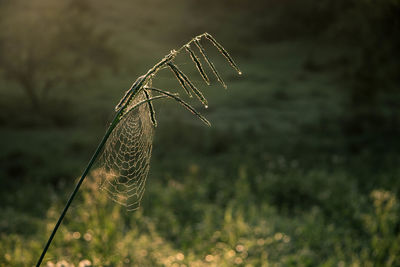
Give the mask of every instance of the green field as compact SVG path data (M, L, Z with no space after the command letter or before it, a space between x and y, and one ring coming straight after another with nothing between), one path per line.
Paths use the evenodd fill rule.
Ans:
M106 71L95 79L54 89L40 112L34 112L19 85L2 78L0 87L0 266L31 266L35 264L52 229L70 193L112 118L114 106L133 81L157 62L172 49L177 48L199 33L209 31L229 50L244 74L237 75L211 45L206 47L228 85L225 91L214 78L210 87L204 84L187 55L179 57L178 64L202 90L209 101L209 108L205 109L193 99L187 99L213 124L210 128L173 101L155 101L157 121L150 172L140 210L132 212L113 202L97 188L95 177L88 177L71 207L44 260L44 266L84 266L85 261L95 266L400 266L400 175L397 133L399 116L396 101L400 95L394 90L377 89L379 100L353 103L349 92L368 83L355 75L362 60L355 56L361 46L348 42L333 42L327 30L317 37L291 25L288 17L282 22L282 16L298 12L288 3L288 11L272 4L275 11L257 11L257 3L245 8L235 0L228 12L219 4L178 1L172 4L155 0L145 4L123 1L115 2L99 1L93 5L99 29L111 30L112 46L119 55L117 71ZM163 70L155 80L155 86L184 94L172 73ZM364 110L367 103L379 103L370 108L373 115L377 109L383 117L369 119ZM388 82L378 88L398 88L398 80L385 78ZM294 32L300 33L292 37L270 29L276 24L290 35ZM385 73L390 73L392 65L382 64ZM47 7L51 6L48 1L38 1ZM30 12L39 12L34 4ZM384 125L382 118L390 122Z

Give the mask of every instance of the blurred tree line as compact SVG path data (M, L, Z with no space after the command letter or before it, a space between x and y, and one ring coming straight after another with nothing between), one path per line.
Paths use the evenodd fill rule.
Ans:
M400 79L400 0L323 0L319 1L305 0L268 0L262 1L220 0L222 1L204 0L185 2L186 13L179 13L187 23L182 26L182 32L186 30L196 33L205 29L219 36L227 34L238 36L241 46L232 52L246 51L253 44L301 39L313 42L317 45L325 43L336 45L348 51L340 61L341 80L347 83L341 93L346 103L339 123L350 153L363 153L366 147L371 148L373 152L396 151L400 146L397 136L400 130L400 118L398 114L400 95L399 89ZM100 73L102 69L117 66L117 56L109 42L111 34L100 29L96 23L96 13L93 7L94 1L86 0L45 1L46 6L38 17L35 12L27 12L30 1L10 1L2 0L0 4L0 74L19 85L36 110L48 101L50 93L56 88L66 88L79 81L83 81ZM318 69L318 59L314 59L316 69Z
M400 0L323 0L319 1L305 0L273 0L248 2L239 0L219 1L205 0L209 3L203 8L198 10L203 14L207 14L206 9L212 12L220 14L218 26L223 22L237 25L235 34L240 34L245 43L274 42L295 39L311 40L317 46L324 43L334 44L347 52L340 60L341 79L346 84L345 88L341 93L346 104L339 122L347 142L347 148L349 153L379 153L391 151L396 152L400 147L399 137L400 131L400 19ZM238 14L242 12L247 9L246 15L238 20ZM314 66L318 71L318 59L313 59ZM228 5L232 12L221 13Z
M117 54L109 44L110 33L100 30L96 25L94 10L88 0L67 0L54 3L45 1L37 13L28 1L5 1L1 3L0 20L0 73L6 79L18 84L28 98L34 110L39 111L45 103L49 101L49 96L52 90L58 87L66 89L74 83L83 81L99 74L102 69L116 66Z

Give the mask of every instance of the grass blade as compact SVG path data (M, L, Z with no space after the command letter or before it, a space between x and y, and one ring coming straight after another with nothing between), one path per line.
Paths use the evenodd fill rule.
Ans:
M211 123L195 109L190 105L178 97L178 96L167 91L162 90L157 88L150 87L146 87L147 90L152 90L164 95L168 96L168 97L172 98L178 102L187 109L195 115L201 120L208 126L211 126Z
M150 112L150 118L154 126L157 127L157 122L155 116L155 111L153 105L151 101L150 102L149 100L148 105ZM150 98L150 96L148 92L145 89L143 90L147 100L151 99Z
M163 95L157 95L159 96L155 96L141 101L135 104L128 112L132 111L133 110L139 106L140 106L146 103L150 103L150 102L155 100L165 98L169 96Z
M233 60L233 59L229 54L224 48L224 47L215 40L210 34L206 33L205 36L220 52L220 53L224 55L224 56L228 61L233 68L237 71L240 76L242 73L236 64Z
M210 85L210 83L209 79L204 70L199 59L195 54L193 50L191 49L189 44L188 43L185 47L186 51L189 53L192 60L195 64L204 81L205 81L207 85Z
M196 37L177 50L173 50L160 61L147 71L147 73L137 78L129 90L126 91L124 95L115 108L116 112L115 116L89 162L86 168L82 174L70 196L53 229L50 236L45 245L36 265L38 267L40 266L60 225L85 178L89 172L97 158L103 150L110 136L119 124L124 115L128 113L132 110L143 104L148 103L150 112L150 119L154 126L156 126L155 111L151 101L163 98L171 98L178 102L201 120L208 126L211 126L210 122L190 105L179 98L177 94L173 94L156 88L151 87L151 80L157 73L160 70L167 66L170 68L188 95L192 96L189 88L193 91L202 103L207 107L207 101L203 94L198 90L184 73L175 65L172 62L179 52L184 48L189 52L192 59L205 82L209 85L209 80L198 58L190 47L190 43L194 42L207 63L210 67L220 83L226 88L227 87L213 64L208 57L204 49L201 45L199 41L202 37L206 37L227 59L232 66L241 74L240 71L227 51L207 32ZM140 89L144 89L145 99L137 103L132 108L129 104L133 101ZM151 90L161 94L152 97L146 90ZM148 80L147 86L144 87Z
M166 64L170 65L168 66L174 70L175 73L176 71L179 75L195 94L203 105L207 108L208 106L208 102L206 98L203 95L193 84L189 79L176 65L171 62L170 62Z
M125 103L128 98L128 97L132 92L131 88L127 90L124 95L119 102L115 107L115 111L117 111L124 106Z
M217 79L226 90L227 87L222 78L219 74L214 65L209 58L206 53L205 50L197 39L194 39L193 41L198 48L200 52L209 66L212 70L214 74L217 78Z
M179 82L184 89L190 98L191 96L192 98L192 94L191 94L189 89L187 87L185 83L185 81L178 71L169 64L167 62L167 64L176 77Z

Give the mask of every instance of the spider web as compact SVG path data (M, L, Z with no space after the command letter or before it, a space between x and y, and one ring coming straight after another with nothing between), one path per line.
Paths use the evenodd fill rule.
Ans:
M136 88L143 85L143 81L147 81L144 88L142 86L131 101L132 88L128 90L116 107L117 111L121 109L122 118L113 130L107 140L99 161L99 167L96 172L96 177L100 183L100 189L106 192L111 199L127 207L128 210L134 210L139 207L144 191L150 163L154 130L153 125L156 125L155 115L151 101L160 98L173 98L209 126L209 121L188 104L178 97L178 94L174 94L152 87L151 80L159 70L168 67L170 68L186 92L191 97L191 90L207 109L207 101L203 94L194 85L186 75L174 63L175 56L183 49L187 51L204 81L209 85L209 80L195 52L190 48L190 44L194 43L218 80L225 88L227 87L199 41L203 37L209 40L228 61L231 66L241 75L241 71L226 50L207 32L196 37L177 50L173 50L154 66L144 75L139 77L132 86ZM152 98L149 91L156 91L159 95Z
M150 110L147 104L140 105L135 108L131 108L136 104L146 99L144 91L140 91L132 101L127 109L126 113L111 134L106 144L99 161L99 167L96 172L96 177L101 181L100 185L100 189L106 192L109 197L114 201L124 206L129 210L133 210L138 209L144 192L147 176L149 171L154 129L149 114Z

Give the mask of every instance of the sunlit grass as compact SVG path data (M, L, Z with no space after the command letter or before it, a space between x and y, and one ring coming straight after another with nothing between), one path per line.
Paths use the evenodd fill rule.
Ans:
M89 262L95 266L176 266L176 264L190 266L225 266L242 265L263 266L269 264L300 265L304 264L334 266L342 262L363 266L367 264L393 264L399 261L397 244L400 237L394 228L399 222L398 214L399 210L398 199L390 192L376 189L364 205L355 207L355 213L350 213L341 218L329 219L329 209L339 208L329 197L344 184L332 184L319 194L314 201L314 207L290 216L280 214L274 207L262 201L263 197L257 194L252 194L250 181L254 181L245 169L238 170L231 189L224 192L226 196L211 193L215 181L227 179L212 172L199 172L193 165L187 172L183 181L178 181L170 177L167 188L162 182L152 181L144 209L129 214L120 206L109 201L105 195L98 191L96 183L88 182L78 200L74 205L45 261L46 265L66 263L77 265ZM41 248L44 233L51 229L58 215L58 211L63 203L63 199L54 195L53 202L43 221L47 222L47 227L42 227L34 234L24 237L14 234L2 234L0 261L8 265L17 266L33 262ZM318 179L330 181L339 175L321 172L317 174L303 174L302 179L310 180L309 186L318 185ZM359 204L362 196L342 186L343 191L341 197ZM354 220L360 223L361 228L355 231L350 231L340 223L334 222L336 220ZM284 189L285 184L270 183L271 191L284 202L289 202L277 194L279 188ZM313 190L304 185L303 196L297 201L305 201L308 197L313 198ZM258 178L259 184L272 179L267 175ZM280 177L284 180L300 173L294 172ZM296 200L296 196L289 194L285 196Z
M131 214L109 200L88 182L56 239L45 261L48 265L142 266L399 266L399 171L396 164L389 165L371 164L343 153L345 142L341 126L346 94L351 90L349 74L361 44L357 42L357 49L338 48L336 43L327 44L314 39L281 41L280 36L293 34L278 26L270 30L264 26L282 18L276 10L268 17L251 12L240 18L242 11L220 12L211 2L179 1L173 3L157 0L139 5L124 1L92 1L101 21L98 26L112 31L114 48L123 54L120 73L106 73L97 80L54 92L54 101L44 108L49 115L45 118L33 115L18 86L0 80L0 145L0 177L2 190L0 196L0 266L27 266L35 262L76 178L113 115L112 109L131 82L148 68L149 62L155 62L171 49L200 31L220 31L216 35L231 51L244 74L241 78L233 75L222 56L210 53L220 74L229 86L228 90L222 90L204 62L203 67L213 85L205 86L202 76L192 78L196 71L188 56L178 61L178 65L193 81L209 100L210 108L201 111L214 126L209 130L174 103L155 103L159 125L156 133L152 166L141 210ZM160 73L157 86L184 94L175 78L168 70ZM39 10L59 4L44 0L26 3L25 10L33 11L33 5ZM260 4L233 0L232 5L252 6ZM282 26L293 24L292 17L283 16ZM381 153L376 158L389 157L389 163L398 159ZM309 2L294 1L309 10ZM382 65L381 71L386 74L386 66ZM226 7L214 1L217 7ZM193 105L201 109L200 102ZM266 34L255 35L266 30Z

